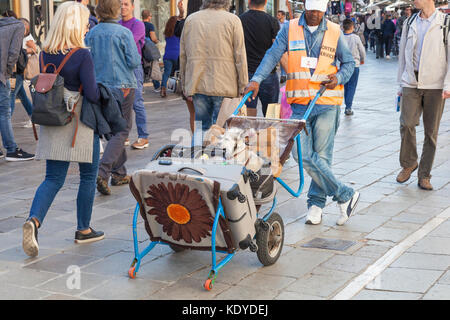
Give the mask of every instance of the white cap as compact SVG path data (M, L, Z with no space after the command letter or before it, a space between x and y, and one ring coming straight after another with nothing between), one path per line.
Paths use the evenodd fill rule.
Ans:
M323 12L325 12L327 8L328 0L306 0L305 3L305 9L308 10L317 10Z

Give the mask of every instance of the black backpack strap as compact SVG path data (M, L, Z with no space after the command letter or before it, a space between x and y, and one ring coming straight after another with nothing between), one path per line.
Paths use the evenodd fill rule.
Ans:
M448 37L450 26L450 14L446 14L444 20L444 25L442 26L443 32L444 45L447 46L448 42Z
M418 13L414 13L413 15L406 20L406 36L408 36L410 27L411 25L414 21L418 15Z

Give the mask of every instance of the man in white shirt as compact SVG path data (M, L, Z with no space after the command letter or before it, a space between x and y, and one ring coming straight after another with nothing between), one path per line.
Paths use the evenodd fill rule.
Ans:
M402 183L407 181L413 172L418 168L418 186L425 190L432 190L433 188L430 182L431 176L431 170L436 150L438 132L444 106L445 99L450 97L450 66L448 59L449 44L444 42L444 38L448 36L448 30L445 26L446 15L436 9L433 0L414 0L415 7L420 10L419 14L411 16L403 25L402 37L400 44L398 79L400 86L399 95L402 95L402 101L400 121L401 144L400 155L400 163L403 169L397 176L397 182ZM422 113L425 136L422 154L419 164L416 146L416 127Z

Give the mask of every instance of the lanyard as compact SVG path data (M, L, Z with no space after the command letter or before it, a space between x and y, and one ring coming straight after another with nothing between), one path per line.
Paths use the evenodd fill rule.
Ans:
M309 49L307 38L305 34L304 39L305 37L305 42L308 52L308 57L311 57L311 52L312 50L315 46L318 40L318 39L317 35L316 38L311 47Z

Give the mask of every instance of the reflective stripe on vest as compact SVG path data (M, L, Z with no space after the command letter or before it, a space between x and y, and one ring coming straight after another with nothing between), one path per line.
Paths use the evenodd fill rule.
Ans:
M289 30L289 40L288 63L286 87L286 97L289 104L295 103L296 104L307 105L314 97L317 92L320 88L320 82L328 80L328 75L337 73L337 67L332 65L335 57L338 40L340 36L340 29L339 25L327 21L327 29L324 35L318 60L318 62L313 75L311 76L310 69L301 67L301 61L302 57L307 57L307 53L304 36L303 27L298 24L299 19L294 19L290 21ZM339 85L332 89L327 89L321 97L317 100L316 104L327 105L341 105L343 101L344 93L343 85Z

